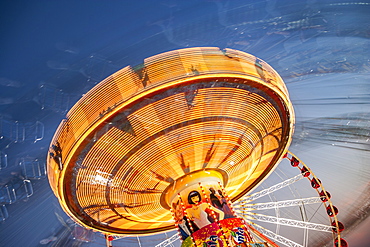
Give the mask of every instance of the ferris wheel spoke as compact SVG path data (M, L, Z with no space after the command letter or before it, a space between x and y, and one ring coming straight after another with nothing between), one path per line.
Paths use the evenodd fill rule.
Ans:
M283 218L279 218L274 216L270 216L261 214L251 213L242 213L243 217L247 219L248 220L254 220L271 223L276 224L289 226L293 227L306 229L310 230L314 230L326 232L332 232L333 226L330 226L321 224L302 221L298 220Z
M257 230L267 237L274 241L278 242L286 246L293 247L303 247L303 245L297 243L285 237L275 233L255 223L248 220L246 221L250 224L249 227L252 231L253 233L254 231L254 230L253 226L259 229Z
M279 183L272 186L268 188L263 190L244 197L234 203L235 206L242 203L247 203L255 200L259 198L274 192L283 188L300 180L304 178L301 174L296 175L296 176Z
M259 203L251 204L242 203L235 205L234 204L234 209L243 211L244 210L258 210L273 209L286 207L295 206L299 206L305 204L309 204L322 203L322 201L320 197L311 197L309 198L303 198L291 200L278 201L274 202Z
M171 236L171 237L160 243L155 246L156 247L164 247L169 245L180 239L180 237L177 233Z

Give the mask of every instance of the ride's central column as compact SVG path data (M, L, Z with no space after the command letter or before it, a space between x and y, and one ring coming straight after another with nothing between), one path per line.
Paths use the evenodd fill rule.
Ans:
M191 173L177 180L166 190L165 199L169 202L171 210L173 216L180 235L183 241L182 246L250 246L249 244L254 242L250 233L244 221L236 216L231 206L231 202L228 197L223 187L227 181L227 177L221 171L214 169L208 169Z

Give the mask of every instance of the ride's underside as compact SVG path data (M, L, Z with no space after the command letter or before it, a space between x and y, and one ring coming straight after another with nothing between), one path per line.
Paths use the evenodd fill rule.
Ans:
M251 55L231 49L207 48L190 48L166 53L147 58L141 66L124 68L104 80L85 95L69 112L65 120L60 125L52 141L52 151L48 161L48 174L51 186L65 211L81 225L110 234L148 234L174 228L172 218L162 194L180 178L197 171L215 171L223 176L223 185L231 200L235 201L254 188L271 172L288 148L293 130L294 114L284 83L276 72L263 61Z

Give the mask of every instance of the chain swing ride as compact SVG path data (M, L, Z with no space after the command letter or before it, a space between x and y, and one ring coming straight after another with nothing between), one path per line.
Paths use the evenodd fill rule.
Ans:
M346 247L348 243L340 236L344 225L337 220L338 209L331 203L330 195L308 166L288 151L294 128L294 111L285 85L278 73L262 60L244 52L231 49L222 49L211 47L201 47L170 51L145 59L143 64L134 67L128 66L109 76L84 95L72 108L59 126L52 141L48 158L48 175L50 184L64 211L79 225L103 233L106 237L107 246L112 246L112 242L122 236L140 236L166 232L177 228L178 233L156 246L167 246L181 238L183 246L307 246L307 239L301 244L259 225L254 221L259 221L324 232L333 238L334 246ZM306 219L300 220L257 214L253 210L265 210L313 204L321 203L329 219L329 224L314 223ZM317 197L262 203L254 203L253 201L298 181L306 177L317 192ZM250 193L273 172L283 159L300 170L298 175L258 192Z

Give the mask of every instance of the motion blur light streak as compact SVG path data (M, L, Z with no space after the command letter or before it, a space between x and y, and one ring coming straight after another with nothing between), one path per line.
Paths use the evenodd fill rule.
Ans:
M281 75L287 85L296 115L296 126L290 150L308 164L332 195L333 202L339 209L338 216L347 228L343 233L350 245L368 246L370 241L366 224L369 214L369 152L369 83L370 61L367 55L370 49L369 2L332 0L322 1L223 1L139 1L128 3L95 1L88 4L74 1L52 2L1 2L1 36L0 97L11 103L0 105L1 137L0 141L1 161L1 187L18 173L22 172L21 159L29 161L22 164L44 164L49 143L59 123L67 112L81 96L103 79L129 64L140 64L143 59L166 51L189 47L201 46L237 49L249 53L266 61ZM50 242L50 246L64 246L83 242L71 239L71 232L75 227L61 211L45 179L32 178L34 193L25 203L20 194L16 203L4 205L10 215L0 226L0 246L36 246L44 239L54 240L50 236L57 236L58 240ZM278 166L274 173L255 190L261 190L295 175L285 166ZM172 232L151 237L140 238L140 245L145 246L154 245L172 236ZM139 246L137 237L127 237L116 241L118 246ZM38 121L45 125L44 139L34 142L42 133L27 127ZM105 246L105 240L96 235L87 239L89 246ZM310 233L311 246L325 246ZM287 197L289 193L269 197L273 202L277 196ZM310 186L305 180L299 190ZM82 239L76 230L73 236Z

